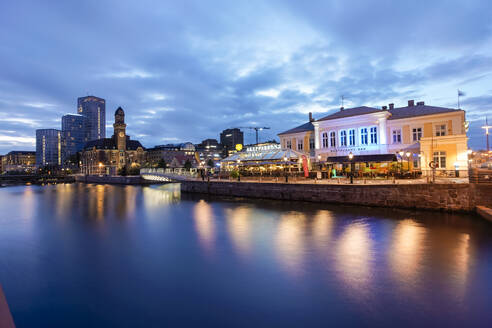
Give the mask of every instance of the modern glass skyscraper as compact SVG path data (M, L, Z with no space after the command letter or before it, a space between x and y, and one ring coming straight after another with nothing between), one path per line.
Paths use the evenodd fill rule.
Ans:
M37 129L36 132L36 166L38 167L47 166L45 165L60 166L62 163L62 131L55 129Z
M87 141L88 141L106 138L105 127L106 122L105 117L105 100L101 98L93 96L88 96L84 97L79 97L77 103L78 113L86 118L85 124L86 134Z
M63 161L70 158L73 155L82 150L84 146L87 141L85 125L86 120L84 116L77 114L67 114L62 117L62 129L64 142L63 143L63 153L62 157Z

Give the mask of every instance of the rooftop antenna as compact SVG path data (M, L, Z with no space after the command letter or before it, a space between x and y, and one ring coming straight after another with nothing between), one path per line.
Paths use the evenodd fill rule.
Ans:
M345 107L344 106L344 95L341 95L341 108Z
M488 123L488 118L486 115L486 122L485 126L482 126L483 129L485 129L486 138L486 142L487 152L491 151L490 150L489 143L489 129L492 129L492 125L491 127Z

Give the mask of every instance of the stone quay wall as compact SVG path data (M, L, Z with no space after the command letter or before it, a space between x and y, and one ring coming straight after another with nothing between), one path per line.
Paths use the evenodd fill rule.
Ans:
M137 185L146 184L151 184L152 182L144 179L139 176L113 176L105 175L107 176L89 175L75 175L75 181L78 182L88 183L111 184Z
M388 207L409 208L450 211L474 211L477 205L492 206L492 184L483 185L465 184L426 184L384 185L337 185L273 183L227 182L215 181L211 182L203 181L182 181L181 186L181 192L200 193L215 195L284 200L308 201L314 202Z

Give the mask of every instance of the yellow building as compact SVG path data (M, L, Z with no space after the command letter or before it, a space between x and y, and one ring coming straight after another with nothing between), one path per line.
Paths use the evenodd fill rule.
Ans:
M340 110L314 121L311 116L309 122L279 134L281 144L283 148L290 148L310 155L313 161L327 165L331 169L346 169L348 163L356 163L355 170L364 173L386 174L399 163L400 170L417 171L427 175L431 173L434 165L438 174L453 175L458 169L461 176L468 176L467 139L465 125L465 111L458 109L430 106L421 101L416 104L410 99L407 106L396 108L391 104L380 109L366 106ZM349 155L353 156L353 160L349 160Z

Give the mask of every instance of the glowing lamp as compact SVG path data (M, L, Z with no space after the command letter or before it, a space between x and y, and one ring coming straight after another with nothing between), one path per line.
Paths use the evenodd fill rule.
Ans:
M352 160L354 156L352 152L350 152L348 156L350 160Z

